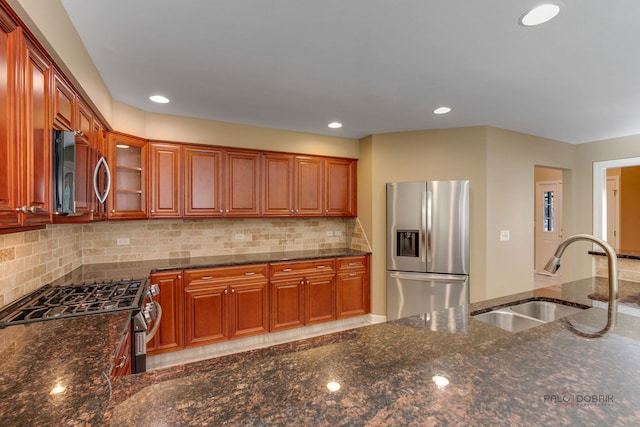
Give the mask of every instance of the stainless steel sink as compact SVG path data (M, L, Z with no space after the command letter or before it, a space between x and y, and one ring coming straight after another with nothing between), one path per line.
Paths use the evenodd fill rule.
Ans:
M527 329L544 324L545 322L532 318L517 314L507 308L492 311L476 315L473 317L476 319L486 323L506 330L512 332L520 332Z
M583 310L583 308L575 307L548 301L536 301L527 302L509 307L513 312L517 313L540 320L544 322L550 322L572 314L574 314Z
M512 332L520 332L564 317L579 312L588 307L586 306L571 306L556 302L541 300L531 300L510 306L499 307L493 310L471 315L476 319L493 326Z

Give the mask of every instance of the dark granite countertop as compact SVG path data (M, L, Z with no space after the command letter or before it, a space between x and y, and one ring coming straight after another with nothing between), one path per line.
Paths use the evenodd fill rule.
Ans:
M640 251L636 250L626 250L623 249L616 251L617 258L629 259L633 259L637 260L640 259ZM594 251L588 251L589 254L593 255L602 256L606 256L606 253L602 251L596 251L598 250Z
M105 425L104 414L108 408L111 391L109 374L115 360L116 352L129 324L129 312L114 313L79 317L11 326L0 330L0 426ZM56 390L56 386L66 388Z
M186 258L164 259L141 261L134 261L114 263L91 264L82 266L51 283L55 286L93 281L128 279L138 279L148 277L149 273L173 270L207 268L249 264L307 260L314 259L365 255L370 253L346 248L338 248L336 249L329 249L298 251L289 251L232 255Z
M103 372L111 365L104 352L114 354L117 343L93 342L82 333L75 337L63 322L84 321L77 319L11 327L0 331L0 341L14 328L29 330L26 342L22 337L9 348L9 363L2 357L0 425L104 425L266 425L468 425L635 425L640 423L640 383L636 367L640 366L640 318L618 312L616 328L600 339L585 339L570 332L561 322L554 322L514 334L470 318L469 312L534 296L550 296L578 303L590 302L588 297L602 280L588 279L564 284L560 290L546 289L509 296L432 314L428 318L417 316L170 368L113 379L111 398ZM594 307L571 316L573 323L596 330L606 322L606 310ZM80 382L56 402L49 393L57 378L66 374L73 373ZM448 378L448 386L438 386L431 380L435 375ZM90 342L90 348L79 353L77 342ZM326 386L332 380L342 387L333 393ZM53 354L49 347L68 349ZM110 326L93 325L106 333Z

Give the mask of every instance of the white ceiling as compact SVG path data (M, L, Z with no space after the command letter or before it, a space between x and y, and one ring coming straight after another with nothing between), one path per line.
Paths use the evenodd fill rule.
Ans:
M306 132L358 138L371 134L408 130L488 125L574 143L640 133L640 0L566 0L555 2L563 6L557 18L539 27L520 27L517 19L540 0L151 0L61 0L114 99L144 110ZM157 105L147 99L156 92L171 98L171 104ZM454 109L447 115L436 116L431 111L444 104ZM327 128L328 122L336 120L345 124L339 131Z

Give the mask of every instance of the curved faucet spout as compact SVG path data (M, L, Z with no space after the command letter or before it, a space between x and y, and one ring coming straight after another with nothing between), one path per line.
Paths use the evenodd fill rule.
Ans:
M554 255L549 260L545 266L544 270L552 274L556 273L560 266L560 260L566 248L572 243L576 241L589 241L598 245L605 251L608 262L608 283L609 297L607 323L603 329L594 333L584 333L577 330L571 323L567 322L567 325L575 332L584 337L593 338L599 337L614 327L615 323L615 314L617 310L618 289L617 266L617 256L613 248L605 241L592 235L584 234L577 234L567 238L559 244Z

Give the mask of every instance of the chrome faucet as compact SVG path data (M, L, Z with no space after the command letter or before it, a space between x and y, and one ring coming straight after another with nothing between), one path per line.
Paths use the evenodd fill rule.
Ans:
M600 337L613 328L615 324L615 314L617 310L618 289L617 266L617 256L613 248L605 241L594 236L586 234L577 234L567 238L559 244L554 255L549 260L543 269L552 274L556 273L560 266L560 260L566 248L572 243L576 241L586 240L597 244L605 251L608 262L608 285L609 295L607 325L602 329L594 333L585 333L578 330L567 319L565 322L573 332L581 336L589 338L595 338Z

